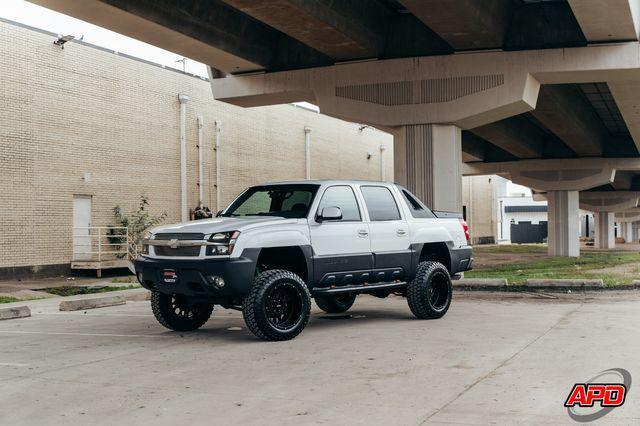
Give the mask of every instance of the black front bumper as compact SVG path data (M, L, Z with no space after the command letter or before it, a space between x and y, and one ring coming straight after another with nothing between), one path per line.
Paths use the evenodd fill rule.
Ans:
M180 294L192 297L214 298L242 297L248 295L254 276L259 250L248 249L243 251L241 257L229 259L201 259L187 260L159 259L140 257L134 262L137 277L142 286L150 290L170 294ZM209 277L220 277L224 279L224 286L220 287L214 285ZM167 270L175 272L175 282L166 282L172 280L165 280L165 274Z
M472 264L473 260L472 253L472 248L470 246L466 246L459 248L450 248L451 266L451 273L452 275L472 269Z

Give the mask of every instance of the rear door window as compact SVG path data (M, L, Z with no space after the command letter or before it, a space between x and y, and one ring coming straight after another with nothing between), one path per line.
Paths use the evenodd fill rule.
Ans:
M386 221L397 220L401 219L398 207L392 194L388 188L379 186L363 186L360 188L364 199L369 215L371 221Z

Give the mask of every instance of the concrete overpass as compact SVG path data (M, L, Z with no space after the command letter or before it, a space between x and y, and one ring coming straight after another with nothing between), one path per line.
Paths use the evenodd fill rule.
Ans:
M461 174L501 174L543 193L549 201L549 253L562 256L579 256L577 221L580 206L597 212L597 241L603 248L611 245L614 214L636 209L640 188L640 46L638 42L640 0L343 0L86 0L31 0L42 5L209 64L214 98L245 107L300 101L314 102L325 114L386 129L395 135L395 180L409 188L435 209L461 211Z

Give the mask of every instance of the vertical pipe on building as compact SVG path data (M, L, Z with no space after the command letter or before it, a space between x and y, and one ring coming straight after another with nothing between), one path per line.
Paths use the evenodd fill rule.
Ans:
M186 104L189 100L188 96L183 94L179 94L178 97L180 104L180 168L181 186L181 221L185 223L188 219L187 196L187 162L186 129Z
M309 180L311 179L311 133L312 129L309 127L304 127L305 137L305 146L306 152L305 156L306 166L306 179Z
M198 133L197 149L198 147L198 170L199 176L198 180L199 198L199 206L202 208L204 204L204 197L203 158L203 151L202 147L203 135L203 117L198 115L197 119Z
M221 195L221 191L220 182L221 178L220 167L220 156L221 134L222 122L216 119L215 124L215 157L216 179L216 212L221 211L221 200L220 202Z
M384 152L386 148L382 143L379 148L380 154L380 179L383 183L384 182L386 181L385 168L385 163Z

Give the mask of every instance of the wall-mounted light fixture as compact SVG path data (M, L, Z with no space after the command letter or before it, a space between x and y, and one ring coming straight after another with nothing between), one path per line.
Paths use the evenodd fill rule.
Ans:
M60 36L58 39L53 42L53 44L58 46L62 49L64 49L64 44L76 38L72 35L63 35L65 36Z

